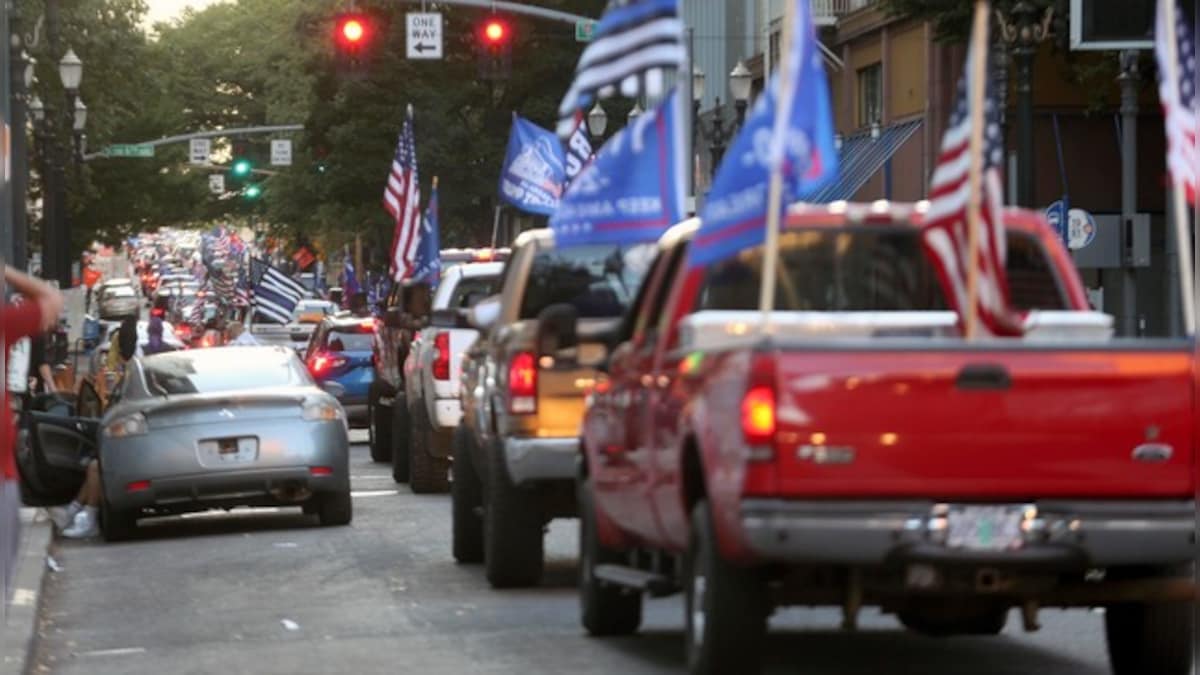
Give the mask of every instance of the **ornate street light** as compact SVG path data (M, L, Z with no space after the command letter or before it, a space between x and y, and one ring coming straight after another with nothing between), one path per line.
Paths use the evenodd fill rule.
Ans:
M39 123L44 121L46 113L45 107L38 94L33 94L28 104L29 111L32 115L34 120Z
M73 94L77 92L81 82L83 71L83 63L70 47L59 63L59 73L64 88L69 94Z
M1019 206L1034 207L1034 168L1033 97L1032 93L1033 61L1039 46L1050 34L1050 25L1053 18L1053 8L1048 6L1038 22L1040 11L1031 1L1021 0L1012 9L1008 17L997 11L997 17L1000 30L1000 37L1010 48L1016 68L1017 146L1018 168L1017 192Z
M82 132L86 126L87 114L87 107L80 98L76 98L73 123L73 130L78 133Z
M693 65L692 78L692 91L693 101L699 103L703 98L705 93L706 75L697 65Z
M752 87L752 74L743 62L739 61L729 75L729 83L730 91L734 100L737 114L737 123L739 128L744 121Z
M594 106L589 112L586 119L589 132L593 138L598 139L602 137L607 127L608 119L607 113L597 101Z

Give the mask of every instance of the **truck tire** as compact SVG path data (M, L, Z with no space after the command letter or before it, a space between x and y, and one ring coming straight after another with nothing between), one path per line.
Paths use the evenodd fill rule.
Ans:
M1105 614L1105 634L1113 675L1186 675L1191 672L1192 660L1193 622L1192 607L1186 603L1162 603L1158 604L1125 604L1109 606Z
M534 586L541 582L544 566L543 520L538 497L534 492L513 485L508 475L500 443L493 443L487 452L489 466L485 495L484 540L486 577L493 588L517 588Z
M100 528L105 542L116 542L128 540L136 533L137 520L132 513L112 509L108 504L107 500L101 499Z
M348 490L344 492L331 493L321 496L318 506L318 518L321 526L336 526L349 524L352 519L352 498Z
M578 493L580 522L580 570L579 585L582 624L591 636L627 635L636 632L642 619L642 593L602 582L593 575L594 567L601 564L623 564L627 562L622 554L605 548L601 545L598 537L593 493L590 480L584 480L579 485Z
M379 404L380 393L378 383L373 382L370 386L368 401L368 427L370 454L373 461L379 463L384 463L391 460L392 446L392 415L390 407Z
M707 502L701 499L693 509L691 516L692 530L685 565L685 641L688 672L693 674L756 673L761 671L763 646L766 637L769 608L764 578L755 570L736 566L723 559L718 548L714 523Z
M471 459L471 440L469 432L465 426L460 425L455 431L452 444L453 454L453 480L451 484L452 516L452 545L454 559L461 564L476 564L484 561L483 536L483 521L479 513L483 505L481 481Z
M410 419L404 395L398 394L393 398L391 445L392 475L395 483L407 483L409 479L409 455L408 451L410 428Z
M445 460L432 456L433 430L426 411L422 403L418 403L416 408L409 413L412 423L409 448L409 483L413 494L425 494L444 493L449 489L448 476L448 464Z

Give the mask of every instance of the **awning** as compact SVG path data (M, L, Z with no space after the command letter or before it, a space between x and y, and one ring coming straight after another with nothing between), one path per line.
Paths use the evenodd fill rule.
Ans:
M845 137L839 156L839 176L835 181L805 200L812 203L826 203L849 199L862 188L916 131L923 124L923 118L890 125L881 129L879 138L873 139L869 130Z

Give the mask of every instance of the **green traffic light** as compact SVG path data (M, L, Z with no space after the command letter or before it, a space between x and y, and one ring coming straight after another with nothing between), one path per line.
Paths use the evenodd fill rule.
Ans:
M233 163L232 170L235 176L243 177L249 175L252 169L252 166L250 161L246 159L238 159Z
M256 185L251 185L246 188L244 192L244 196L248 199L255 199L260 196L262 191L260 187Z

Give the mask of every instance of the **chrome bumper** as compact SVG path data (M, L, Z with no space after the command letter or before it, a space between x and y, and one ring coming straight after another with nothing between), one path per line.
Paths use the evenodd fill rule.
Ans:
M509 475L515 485L544 480L573 480L576 474L579 449L579 438L507 438L504 442L505 460Z
M806 502L783 500L745 500L739 517L747 547L765 560L781 562L872 565L915 560L952 563L1035 564L1099 567L1126 565L1167 565L1189 562L1197 555L1195 503L1191 500L1131 501L1032 501L1038 512L1019 549L1004 551L984 551L949 548L938 540L935 502L909 501L851 502Z

